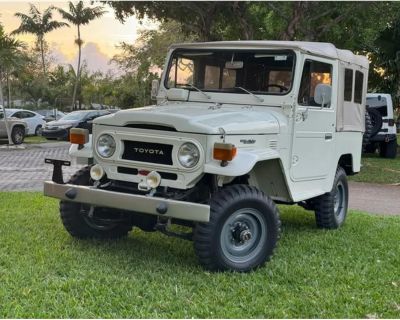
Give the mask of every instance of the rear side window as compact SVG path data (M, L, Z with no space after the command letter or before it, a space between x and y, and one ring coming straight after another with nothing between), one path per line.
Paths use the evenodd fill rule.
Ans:
M354 102L357 103L361 104L362 102L363 81L364 76L362 72L358 71L356 71L355 76L355 81L354 98Z
M353 83L353 70L349 69L345 69L345 74L344 93L344 101L352 101Z

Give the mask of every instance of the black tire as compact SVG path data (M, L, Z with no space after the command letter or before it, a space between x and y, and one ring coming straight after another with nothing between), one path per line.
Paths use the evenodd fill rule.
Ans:
M370 143L372 144L368 144L365 148L365 152L364 150L365 153L370 153L374 154L377 148L376 144L374 143Z
M335 177L332 190L314 199L316 223L319 228L334 229L338 228L344 224L347 215L348 205L348 188L347 177L345 171L342 167L338 167Z
M197 223L194 232L194 248L200 263L206 269L212 271L223 271L228 270L242 272L248 272L263 265L271 257L279 239L280 227L279 211L273 201L257 188L244 185L233 185L225 188L214 195L210 203L211 210L209 223Z
M35 130L35 135L37 136L41 136L42 128L42 126L40 125L38 125Z
M60 214L62 222L65 228L73 237L80 238L98 238L103 239L120 238L126 236L133 226L129 223L120 223L116 222L100 223L93 218L90 218L87 211L90 210L90 206L79 203L61 200L60 203ZM75 173L67 183L78 185L90 185L90 166L87 166ZM100 214L102 212L107 214L108 209L100 208L94 210L100 210Z
M365 115L365 131L363 135L362 148L363 148L362 151L364 152L368 152L367 149L368 146L370 141L372 130L372 125L370 116L368 112L366 110Z
M397 155L397 140L395 139L388 142L384 142L380 143L380 156L384 158L394 159Z
M383 121L382 116L379 112L379 111L373 108L369 108L368 111L370 118L372 127L371 129L370 138L371 138L377 134L382 127Z
M12 129L11 135L11 139L14 144L17 145L22 144L24 140L25 136L25 130L23 127L19 126L14 126Z

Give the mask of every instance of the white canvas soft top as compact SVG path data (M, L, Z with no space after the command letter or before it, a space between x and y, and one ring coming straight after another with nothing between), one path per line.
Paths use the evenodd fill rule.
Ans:
M368 60L365 56L353 54L351 51L347 50L337 49L332 43L316 42L292 41L269 41L261 40L259 41L223 41L209 42L187 43L175 44L171 45L170 49L183 48L194 48L198 49L203 48L216 48L220 49L229 48L255 48L259 49L263 48L284 49L294 49L320 56L332 58L349 63L354 64L367 69L369 64Z

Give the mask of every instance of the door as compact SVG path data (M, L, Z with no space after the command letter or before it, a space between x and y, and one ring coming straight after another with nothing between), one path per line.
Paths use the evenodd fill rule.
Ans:
M303 63L303 67L294 121L294 135L292 147L291 170L291 179L294 181L325 179L330 171L332 171L334 149L335 143L335 134L336 118L335 113L337 100L335 93L337 90L336 85L337 71L337 67L332 60L305 56ZM315 89L318 84L330 85L332 89L331 102L323 105L316 102L314 98L315 93Z
M31 112L27 111L17 111L13 116L25 121L27 123L28 129L28 134L30 135L35 133L37 122L35 119L35 114Z

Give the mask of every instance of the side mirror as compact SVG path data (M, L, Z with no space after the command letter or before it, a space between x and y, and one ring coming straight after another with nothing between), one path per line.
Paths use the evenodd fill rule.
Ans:
M332 92L332 87L329 85L323 84L321 83L316 85L314 93L314 101L322 107L327 107L330 105Z
M156 100L157 94L158 94L159 84L159 80L154 80L152 81L151 94L151 98L152 100Z

